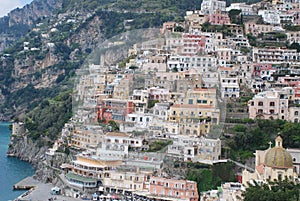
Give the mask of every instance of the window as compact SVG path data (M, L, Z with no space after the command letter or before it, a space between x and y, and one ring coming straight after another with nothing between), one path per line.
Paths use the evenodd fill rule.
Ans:
M294 113L295 116L298 116L299 114L298 110L297 112L296 110Z
M258 101L258 106L263 106L263 102L261 100L259 103Z
M275 106L275 102L270 102L270 106Z
M188 104L193 104L193 99L189 99Z

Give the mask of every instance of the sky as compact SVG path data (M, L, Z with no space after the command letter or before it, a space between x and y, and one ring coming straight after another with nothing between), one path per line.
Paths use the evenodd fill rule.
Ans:
M0 5L1 3L0 10L0 17L2 17L6 15L12 10L18 7L21 8L25 5L33 1L31 0L0 0Z

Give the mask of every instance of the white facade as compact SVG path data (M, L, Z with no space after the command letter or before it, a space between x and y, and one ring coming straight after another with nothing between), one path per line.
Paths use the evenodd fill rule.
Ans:
M231 5L225 9L227 10L225 11L229 11L233 9L240 10L241 10L242 15L254 15L256 14L253 9L252 6L253 5L248 5L245 3L231 3Z
M264 21L264 22L276 25L280 24L280 16L279 11L275 10L259 10L258 13L258 15L261 15Z
M215 14L217 10L226 11L226 3L225 1L211 0L204 0L201 5L201 12L204 14Z
M239 86L238 79L237 77L220 77L221 93L221 97L224 98L239 98L240 94L240 90Z
M197 70L197 72L201 73L206 72L209 70L216 70L217 62L216 58L211 56L171 56L169 60L167 61L167 65L169 69L177 68L179 73L180 72L188 71L193 68Z
M167 153L173 156L180 157L178 158L183 158L184 161L191 161L195 162L206 161L214 161L219 160L221 152L221 141L218 139L209 139L202 137L187 136L181 135L179 135L174 138L173 143L173 144L168 146L168 150Z

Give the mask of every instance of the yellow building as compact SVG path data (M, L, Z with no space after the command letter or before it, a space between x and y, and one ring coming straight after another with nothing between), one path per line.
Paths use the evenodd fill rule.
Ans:
M111 176L103 179L103 185L104 187L106 192L114 193L127 194L131 194L132 192L145 190L144 189L144 184L149 178L152 173L153 172L144 172L137 170L131 170L127 169L121 170L123 169L117 169L119 170L112 171L110 172Z
M178 123L180 126L181 130L181 134L195 134L199 135L207 133L209 133L210 125L213 124L218 124L219 122L220 111L214 107L210 105L204 105L182 104L173 104L175 105L171 106L168 114L168 118L167 118L169 122Z

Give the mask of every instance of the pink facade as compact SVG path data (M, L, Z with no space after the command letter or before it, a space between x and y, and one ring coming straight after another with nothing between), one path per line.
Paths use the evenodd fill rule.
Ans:
M162 34L168 31L174 32L172 31L174 31L175 23L176 22L167 22L163 23L163 26L160 30L160 31Z
M197 34L193 34L185 33L187 34L183 34L182 38L183 44L182 52L180 52L184 55L194 55L201 51L205 51L206 40L206 36Z
M151 177L150 180L150 186L149 184L150 194L152 195L160 197L166 197L173 198L173 200L178 200L180 199L192 201L198 201L199 196L198 194L197 187L197 183L193 181L183 180L170 179L159 177ZM169 200L171 199L167 199L165 200Z
M268 72L273 71L277 69L271 65L273 64L267 63L255 63L257 64L253 64L252 71L252 77L260 77L264 74L265 74L264 72L270 71Z
M223 13L219 11L217 11L216 14L210 14L209 17L209 22L214 25L217 25L230 24L230 19L227 13Z
M125 121L125 118L127 114L131 114L134 110L134 106L132 101L123 100L113 99L104 99L101 104L100 103L97 107L97 115L98 121L100 121L104 123L107 123L112 120L113 121L120 122L118 123Z

